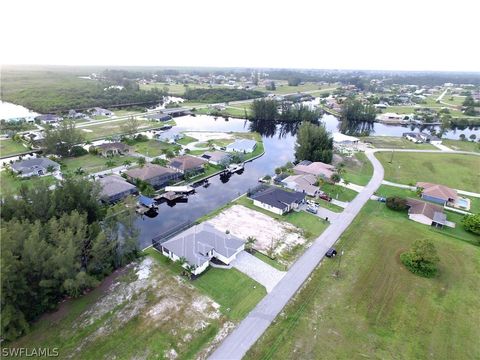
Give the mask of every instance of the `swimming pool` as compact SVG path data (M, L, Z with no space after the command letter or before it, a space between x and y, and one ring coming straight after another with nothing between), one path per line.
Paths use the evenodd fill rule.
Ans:
M459 208L460 207L467 209L469 208L470 202L468 199L463 198L459 198L458 200L457 198L456 204Z

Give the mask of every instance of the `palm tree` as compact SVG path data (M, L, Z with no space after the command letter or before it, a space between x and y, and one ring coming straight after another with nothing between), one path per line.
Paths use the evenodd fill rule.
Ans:
M123 165L126 166L130 166L132 162L130 161L132 160L127 159L125 161L124 159Z
M85 172L82 167L78 167L74 172L75 175L81 175L85 174Z
M248 236L246 240L245 247L248 252L251 253L253 252L253 247L255 244L257 240L255 237L251 236Z
M137 161L141 168L142 167L146 164L146 159L143 157L139 157Z
M106 167L110 168L115 166L116 164L116 162L114 160L110 159L108 160L107 160L105 164L106 166Z

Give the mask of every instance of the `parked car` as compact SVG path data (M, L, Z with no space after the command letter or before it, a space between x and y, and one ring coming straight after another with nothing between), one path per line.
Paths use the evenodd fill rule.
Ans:
M308 206L306 209L306 211L311 213L313 214L317 214L317 207L312 206Z
M330 248L326 253L325 255L330 258L335 257L337 253L338 252L334 249L336 248Z
M378 200L380 202L386 203L386 198L382 197L378 197L377 201Z
M330 202L332 200L331 197L326 194L323 194L319 195L319 198L326 201Z

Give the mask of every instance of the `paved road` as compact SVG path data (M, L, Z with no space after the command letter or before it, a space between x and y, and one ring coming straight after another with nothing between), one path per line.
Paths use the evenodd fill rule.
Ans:
M365 153L373 165L374 172L371 180L352 202L347 206L334 223L329 226L320 237L316 239L312 245L297 261L278 284L249 314L223 342L210 357L210 359L241 359L250 348L255 343L298 290L323 258L325 253L338 239L350 224L373 193L380 185L383 179L384 172L381 164L374 156L374 151L369 151Z

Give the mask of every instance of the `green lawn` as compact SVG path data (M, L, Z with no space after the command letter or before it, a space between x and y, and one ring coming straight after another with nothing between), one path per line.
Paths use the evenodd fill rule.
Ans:
M28 187L36 186L41 183L45 183L49 185L55 184L56 180L53 176L33 177L27 179L23 179L10 174L3 170L4 171L0 171L0 195L13 194L18 194L19 190L22 185L26 185Z
M407 197L417 198L418 197L415 191L414 191L407 189L391 186L385 185L381 185L377 190L375 193L376 195L387 198L387 197L391 197L395 196L402 197L406 198Z
M480 328L477 323L480 316L480 298L477 293L480 280L480 248L444 235L441 231L435 231L426 226L408 220L407 215L388 210L383 203L369 201L341 238L336 247L345 251L340 265L340 277L333 277L332 273L339 269L339 259L326 259L314 272L308 282L287 306L264 335L247 354L246 359L312 359L320 357L324 359L472 359L480 357ZM419 277L406 270L399 260L399 255L411 246L413 240L429 237L433 240L440 256L439 275L431 279Z
M154 89L152 88L157 88L161 90L163 90L164 87L168 88L168 93L172 95L178 96L179 95L184 95L186 87L184 84L179 84L157 83L153 83L151 84L144 84L140 85L140 89L147 90ZM189 89L204 88L209 88L209 84L188 84Z
M23 143L18 142L14 141L11 139L1 139L0 142L0 157L5 157L21 153L27 152L29 149L23 145Z
M452 150L465 151L476 152L480 152L480 144L477 138L477 142L465 141L456 140L442 139L442 144L452 149Z
M349 202L353 200L358 194L356 191L349 189L339 185L327 183L326 183L322 185L321 186L321 190L328 194L330 196L334 199L336 199L340 201Z
M341 207L330 202L320 199L319 199L315 201L319 206L327 209L336 213L340 213L343 212L344 209Z
M345 166L345 172L342 176L343 178L351 183L364 186L368 184L373 174L373 167L371 163L363 152L358 152L360 153L355 153L354 157L350 158L344 158L343 162Z
M296 86L282 85L277 85L276 90L266 90L265 87L259 87L254 90L257 90L264 91L268 93L278 94L282 95L287 94L293 94L299 92L304 92L308 91L321 90L322 86L318 84L314 83L307 83L309 82L305 83L306 84Z
M187 145L193 142L195 142L199 140L193 137L185 135L182 139L180 139L177 141L176 142L181 145Z
M207 178L223 169L221 166L207 163L204 167L204 172L197 175L193 177L187 179L188 182L191 183L198 181L202 179ZM189 153L192 154L192 152Z
M202 275L189 283L194 286L221 306L220 310L230 319L234 321L240 320L247 315L266 294L265 288L247 276L235 269L226 269L210 268L205 272ZM148 255L152 256L161 264L169 269L170 274L179 274L182 268L177 264L172 262L153 248L145 250Z
M134 146L136 152L149 157L156 157L162 154L167 150L175 151L180 149L180 145L172 144L155 140L149 140L145 141L137 142Z
M91 125L78 128L83 134L87 140L99 139L111 136L117 135L121 135L124 131L123 127L127 124L129 120L127 118L126 120L110 121L112 122L105 121L92 123ZM144 120L138 120L139 126L138 130L141 131L160 127L166 124L166 123L159 124L159 122Z
M115 167L122 166L126 160L128 160L133 163L137 160L135 157L121 156L116 156L107 158L97 155L88 154L78 157L70 158L66 158L62 159L62 172L72 172L81 167L87 174L93 173L106 170ZM111 164L107 163L110 161L114 162Z
M371 143L376 148L384 148L407 149L437 149L432 144L426 143L417 144L410 141L403 137L399 137L381 136L374 137L370 136L371 137L362 137L361 139L362 141Z
M405 153L395 152L393 158L393 162L389 163L392 157L391 153L376 153L375 155L382 164L385 170L385 180L391 181L403 184L414 184L419 181L436 183L468 191L478 191L480 182L479 176L480 162L480 157L472 155L452 154L444 153L440 154L430 153Z
M287 266L284 265L264 254L258 251L255 251L253 255L259 259L263 261L273 267L281 271L288 271Z

